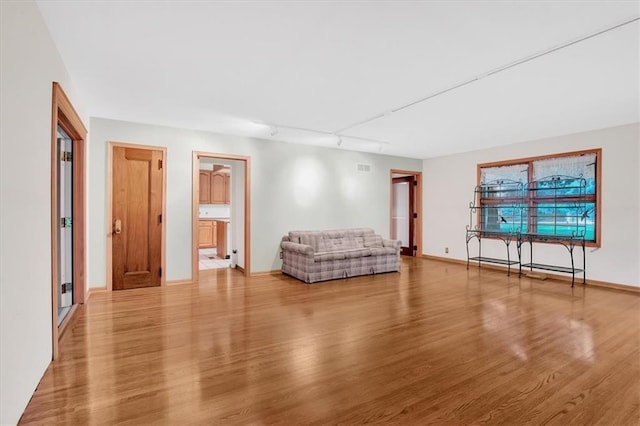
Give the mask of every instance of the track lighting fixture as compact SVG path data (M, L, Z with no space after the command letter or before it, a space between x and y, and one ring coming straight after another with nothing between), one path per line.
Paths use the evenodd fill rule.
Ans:
M308 128L263 122L258 121L252 122L260 126L264 129L265 127L269 129L269 133L271 137L278 135L281 129L289 130L306 134L322 136L325 143L334 143L335 141L337 147L342 147L344 142L343 136L336 132L326 131ZM389 145L389 142L349 135L349 148L356 147L362 142L368 144L374 144L379 150L381 152L384 146ZM292 135L292 132L288 132L283 136L285 140Z

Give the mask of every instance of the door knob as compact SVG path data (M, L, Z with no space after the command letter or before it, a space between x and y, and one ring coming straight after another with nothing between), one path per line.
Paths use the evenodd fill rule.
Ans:
M116 234L120 234L122 230L122 222L120 219L116 219L115 221L114 228L114 233Z

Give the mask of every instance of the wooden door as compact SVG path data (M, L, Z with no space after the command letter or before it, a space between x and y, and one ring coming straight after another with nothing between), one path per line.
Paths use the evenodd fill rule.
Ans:
M210 194L211 190L210 185L211 173L208 171L200 171L199 176L199 203L204 204L210 204Z
M113 225L112 264L113 289L118 290L161 285L161 261L163 192L162 151L158 150L118 147L113 147Z

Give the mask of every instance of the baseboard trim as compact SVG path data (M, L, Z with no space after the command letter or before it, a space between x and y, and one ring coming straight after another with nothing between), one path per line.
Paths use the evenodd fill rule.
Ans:
M611 290L615 290L629 292L634 293L640 295L640 287L633 286L622 284L612 283L603 281L587 279L587 285L589 285L607 289ZM563 276L559 278L564 278Z
M77 316L78 304L73 304L71 308L66 317L58 328L59 333L58 334L58 341L60 342L64 336L66 332L75 321Z
M282 272L279 268L278 270L262 271L257 272L253 272L249 275L252 277L263 276L269 276L269 275L273 276L277 276L282 275Z
M466 265L466 260L463 260L438 256L422 254L420 257L425 259L432 260L441 261L451 263ZM498 265L488 265L488 267L493 267ZM500 269L504 269L502 268L497 268Z
M99 293L103 293L108 291L106 286L102 286L104 287L89 287L86 294L85 303L89 300L92 295Z
M640 294L640 287L630 285L613 283L599 280L587 279L585 285L612 290L622 291ZM445 262L463 265L467 264L467 260L422 254L420 257L425 259ZM571 277L554 274L545 273L546 279L571 284ZM504 272L508 271L506 267L494 264L482 263L482 268L487 269L498 270ZM477 261L472 261L469 265L477 267ZM582 284L578 276L576 276L576 284ZM518 269L515 267L515 273L518 274ZM512 266L512 273L514 272L514 268Z
M189 279L183 279L181 280L171 280L166 281L166 286L171 286L184 285L193 284L193 280Z

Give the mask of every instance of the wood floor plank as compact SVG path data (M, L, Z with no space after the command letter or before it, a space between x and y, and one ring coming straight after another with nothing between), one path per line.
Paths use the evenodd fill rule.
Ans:
M50 365L21 420L21 424L358 424L368 422L403 424L640 424L640 297L635 294L510 276L495 270L472 268L425 259L403 259L401 272L308 285L286 276L269 275L247 278L237 271L223 269L202 275L200 284L93 294L61 341L60 358Z

